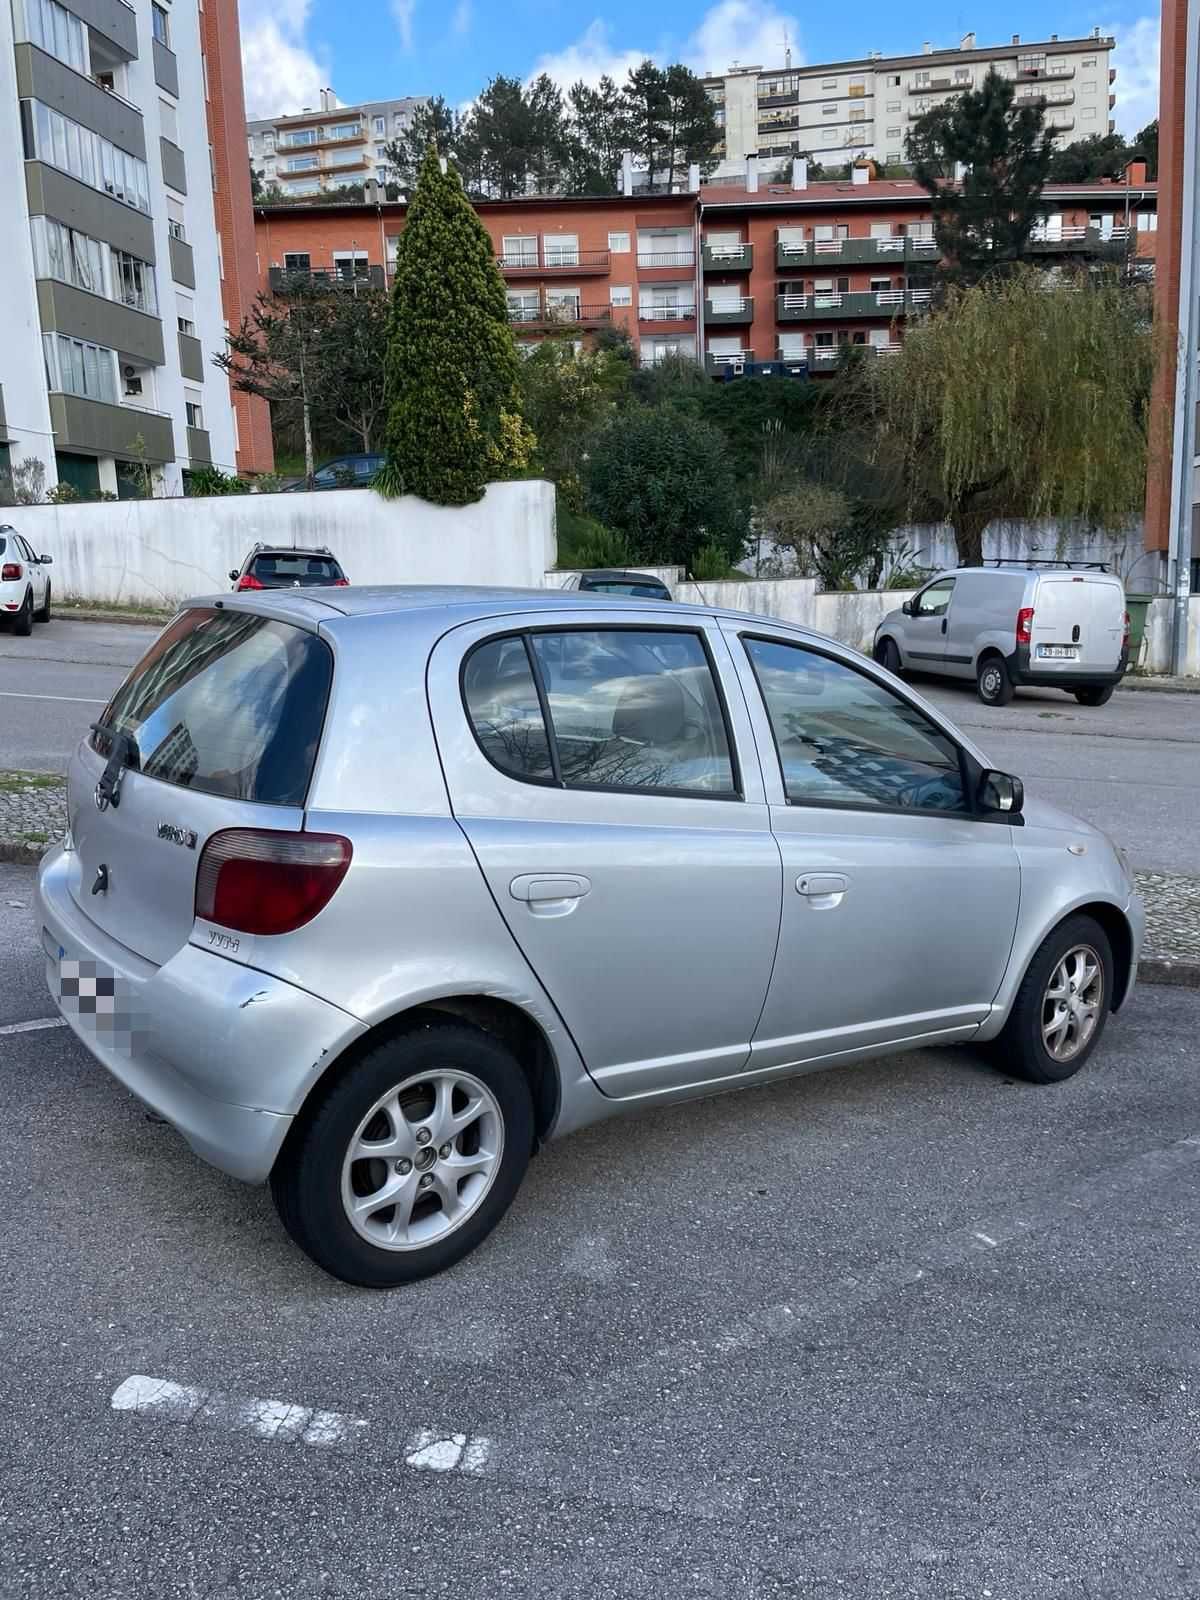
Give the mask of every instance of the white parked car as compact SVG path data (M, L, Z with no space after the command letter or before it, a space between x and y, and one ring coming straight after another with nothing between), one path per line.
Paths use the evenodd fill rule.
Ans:
M35 554L33 547L9 524L0 527L0 616L11 621L17 635L29 636L33 621L49 621L51 602L51 585L47 569L51 564L51 556Z
M989 705L1006 705L1019 685L1062 689L1087 706L1105 705L1128 666L1129 621L1121 579L1096 563L1009 561L943 572L878 625L873 658L897 675L906 670L975 680L980 698Z

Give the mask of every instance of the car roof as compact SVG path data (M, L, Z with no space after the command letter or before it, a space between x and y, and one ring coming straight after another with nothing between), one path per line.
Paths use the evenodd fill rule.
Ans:
M250 553L250 557L285 555L283 556L331 557L332 553L328 547L303 547L283 545L260 544L255 546Z

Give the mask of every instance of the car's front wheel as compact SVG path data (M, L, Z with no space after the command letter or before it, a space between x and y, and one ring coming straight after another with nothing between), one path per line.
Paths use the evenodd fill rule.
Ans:
M277 1162L270 1181L279 1216L295 1241L325 1270L346 1282L376 1288L394 1287L440 1272L471 1252L494 1229L518 1190L533 1147L534 1121L529 1083L514 1056L491 1036L459 1023L431 1023L385 1041L363 1056L302 1114Z
M1032 959L1016 995L1005 1027L991 1048L997 1067L1039 1085L1062 1081L1077 1073L1098 1045L1110 1012L1114 970L1111 944L1103 928L1092 917L1082 914L1068 918L1048 935Z
M882 666L896 677L902 676L902 662L898 646L890 637L886 637L877 644L875 651L875 661Z

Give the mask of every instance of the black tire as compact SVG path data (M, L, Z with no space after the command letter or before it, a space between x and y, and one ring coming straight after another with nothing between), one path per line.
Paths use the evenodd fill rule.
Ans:
M431 1276L455 1264L483 1241L505 1214L522 1181L534 1144L534 1117L529 1083L515 1057L494 1038L465 1024L432 1022L387 1040L368 1052L305 1107L276 1162L269 1181L278 1213L291 1238L325 1271L347 1283L372 1288L390 1288ZM342 1203L342 1175L345 1156L363 1118L383 1095L421 1073L447 1068L464 1071L486 1086L498 1104L503 1126L503 1150L490 1188L462 1224L426 1245L398 1251L370 1243L354 1228Z
M31 635L33 626L34 614L32 600L32 591L28 590L20 610L15 616L13 626L16 636L27 637Z
M981 658L977 666L977 690L980 700L990 706L1004 706L1010 703L1014 694L1014 688L1007 665L1002 656L991 654Z
M989 1049L995 1065L1007 1074L1038 1084L1061 1082L1075 1075L1084 1065L1102 1038L1110 1010L1113 991L1113 960L1110 942L1102 926L1085 913L1068 918L1050 933L1036 952L1018 989L1004 1029ZM1069 1060L1058 1059L1047 1049L1043 1031L1048 986L1058 964L1076 947L1087 947L1098 956L1103 975L1094 1030Z
M890 637L885 637L876 647L874 660L888 671L898 678L903 676L903 670L901 657L898 647Z
M1112 697L1114 690L1113 684L1102 687L1085 687L1077 688L1072 692L1078 703L1085 706L1096 707L1106 704Z
M47 584L44 606L35 613L35 620L40 623L48 623L51 618L51 586Z

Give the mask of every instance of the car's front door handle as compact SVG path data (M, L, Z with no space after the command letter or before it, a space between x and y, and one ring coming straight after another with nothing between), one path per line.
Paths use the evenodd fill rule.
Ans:
M510 894L514 899L531 903L574 901L580 899L590 891L591 885L588 879L580 875L524 874L513 879L510 884Z
M818 909L833 908L839 905L849 886L849 879L842 873L802 873L796 880L796 891Z
M943 618L941 622L941 633L946 635L948 627L948 618Z

